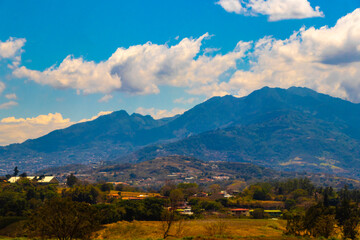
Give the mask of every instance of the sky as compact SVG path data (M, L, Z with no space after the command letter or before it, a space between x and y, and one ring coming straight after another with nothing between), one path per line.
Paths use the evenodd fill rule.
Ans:
M34 1L20 0L0 0L0 145L23 142L27 139L36 138L56 129L62 128L122 109L130 113L150 114L156 119L181 113L213 96L223 96L229 94L240 97L265 86L287 88L294 86L306 87L356 103L360 103L360 0L155 0L109 0L105 1L87 0L38 0Z

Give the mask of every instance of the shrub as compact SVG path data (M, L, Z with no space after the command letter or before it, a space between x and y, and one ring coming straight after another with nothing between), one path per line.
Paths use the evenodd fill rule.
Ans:
M205 230L205 234L209 236L222 235L226 235L228 231L229 226L228 225L224 220L220 219L214 222L209 223L204 226Z
M43 238L56 238L60 240L83 239L88 238L93 231L95 231L98 226L98 222L96 216L97 212L93 207L88 204L84 203L75 202L68 199L54 198L47 202L33 213L28 222L27 229L35 236L40 236Z

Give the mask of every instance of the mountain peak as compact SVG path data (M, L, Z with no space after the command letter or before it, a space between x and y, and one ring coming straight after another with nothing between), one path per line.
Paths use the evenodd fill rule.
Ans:
M248 126L259 126L256 131L266 132L266 126L274 123L274 129L280 129L285 128L297 120L299 125L308 127L315 123L322 126L323 122L328 122L328 125L337 124L333 128L341 134L360 140L360 105L349 102L318 93L308 88L294 87L287 89L265 87L239 99L231 95L211 98L176 117L156 120L149 115L144 116L137 113L129 114L123 110L117 111L90 121L73 125L67 128L54 131L38 139L29 140L22 144L12 145L5 148L0 148L0 168L6 169L18 166L27 171L35 169L41 164L41 168L72 163L85 163L89 161L95 162L102 160L115 159L133 152L140 148L153 144L162 144L166 142L173 142L210 131L219 130L219 131L231 128L244 127L241 134L246 133ZM231 146L235 143L226 140L227 135L218 139L214 138L207 138L206 141L217 146L225 142L227 146ZM149 156L157 156L164 150L160 149ZM201 151L201 142L195 143L197 151ZM299 129L300 135L306 135L306 129ZM173 152L173 154L183 154L180 152ZM292 125L298 131L298 126ZM280 138L279 145L283 144ZM14 165L8 165L10 161ZM189 153L190 156L195 153Z

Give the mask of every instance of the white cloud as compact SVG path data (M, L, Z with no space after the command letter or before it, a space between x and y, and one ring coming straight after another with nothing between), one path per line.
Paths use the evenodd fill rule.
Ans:
M179 98L174 100L174 103L187 104L191 104L199 99L197 98L192 98L194 97L186 99L184 98Z
M26 39L22 38L14 38L10 37L7 41L4 42L0 41L0 60L2 59L9 58L13 58L17 56L22 52L22 48L24 45L26 41Z
M175 115L184 113L187 110L185 109L175 108L170 111L162 109L148 108L149 109L140 107L138 108L137 108L135 112L136 112L143 115L151 115L154 119L158 119L175 116Z
M0 104L0 110L3 109L8 109L14 106L17 106L18 104L18 103L14 101L10 101L2 104Z
M221 0L216 3L222 7L228 12L233 12L239 14L245 13L247 11L245 7L244 9L240 1L241 0Z
M96 115L92 117L89 119L83 119L78 122L78 123L90 121L94 120L101 116L110 114L113 112L111 111L102 111L100 112Z
M5 87L5 84L4 83L0 81L0 94L4 91Z
M196 39L185 38L176 45L172 46L147 43L143 45L132 46L127 49L122 48L118 48L108 60L98 63L71 56L66 57L59 66L53 66L43 71L30 70L23 66L14 71L15 76L21 78L28 78L40 84L50 85L56 88L73 88L86 94L93 93L102 93L109 94L114 91L120 91L132 94L155 94L159 92L159 86L164 85L187 87L194 87L205 84L216 82L218 78L223 72L236 66L236 60L243 56L249 45L248 43L239 42L234 51L228 53L224 55L206 56L205 53L201 54L201 46L204 39L209 37L209 33L204 35Z
M54 114L50 113L47 115L40 115L36 117L32 118L19 118L11 117L5 118L0 121L0 145L7 145L13 143L17 143L22 142L28 139L36 138L48 133L54 130L67 127L73 124L69 119L64 119L60 113L56 113Z
M242 96L264 86L287 88L291 86L301 86L308 87L321 92L346 99L356 102L360 102L360 9L356 9L355 11L338 20L335 26L331 28L325 26L319 29L311 28L307 29L303 28L285 40L278 40L270 37L266 37L256 42L253 47L253 52L247 56L251 59L251 67L249 71L241 70L236 71L229 82L225 82L214 84L207 89L208 92L217 92L222 91Z
M10 100L16 100L17 98L16 94L14 93L10 94L6 94L5 97Z
M234 12L238 14L251 15L257 15L259 14L268 16L269 21L277 21L287 19L299 19L317 17L324 17L324 13L320 11L318 6L313 9L308 1L309 0L221 0L216 3L220 5L228 12Z
M4 118L0 120L0 146L7 145L13 143L20 143L28 139L34 139L42 136L48 133L57 129L62 129L74 124L93 120L103 115L110 114L112 111L105 111L97 113L97 115L89 119L84 119L78 122L73 122L68 118L63 118L62 114L58 113L50 113L47 115L40 115L36 117L30 118L20 118L10 117Z
M104 95L100 100L99 98L98 102L108 102L109 100L113 98L113 96L109 94Z
M30 70L23 66L14 70L13 74L17 77L22 78L28 78L40 84L53 86L53 87L61 89L72 88L82 91L86 94L99 92L108 93L121 87L121 82L119 77L111 74L111 65L107 62L101 62L97 64L92 61L86 61L82 58L75 58L72 56L67 56L58 67L53 66L42 72L34 70Z

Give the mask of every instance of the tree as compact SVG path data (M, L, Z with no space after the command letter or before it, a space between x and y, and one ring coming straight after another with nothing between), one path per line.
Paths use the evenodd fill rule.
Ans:
M72 199L74 201L81 202L85 202L91 204L95 204L98 202L100 195L100 193L98 189L91 185L80 185L76 186L67 191L63 191L62 193L63 197L68 197Z
M100 185L100 190L103 192L111 192L109 191L113 190L113 184L109 183L105 183Z
M360 213L358 205L354 203L351 203L350 194L350 193L347 188L347 186L345 186L345 187L341 192L341 201L339 205L336 210L336 218L342 231L344 239L348 238L352 239L356 239L356 238L358 234L358 230L357 229L360 222Z
M218 193L220 192L221 186L218 184L213 184L208 188L210 188L210 192L213 194Z
M301 236L303 229L304 231L303 222L303 218L301 215L295 214L297 215L293 215L287 220L287 224L285 234L290 235Z
M167 210L163 211L162 222L164 234L163 233L163 238L166 239L169 235L170 237L170 231L174 223L174 222L178 220L178 216L176 210L180 203L184 200L184 196L182 191L179 189L175 189L170 192L169 201L169 205Z
M14 176L16 177L18 175L19 171L17 165L14 169Z
M331 236L335 229L336 222L335 217L334 210L332 207L328 207L324 205L324 201L319 203L309 208L306 212L303 220L304 230L306 230L311 236L316 237L323 237L327 238Z
M23 178L27 177L27 173L25 172L23 172L23 173L19 175L19 176Z
M71 173L68 177L67 175L67 180L66 182L67 186L72 187L78 182L78 181L77 177L72 174L74 173Z
M182 190L184 194L184 197L187 199L191 196L198 192L198 184L194 183L179 183L177 187L178 188Z
M96 211L90 204L74 202L68 199L60 198L53 198L45 203L44 205L36 210L30 218L27 227L34 236L40 236L43 238L56 238L60 240L83 239L88 238L93 231L96 230L99 225L96 216Z
M258 208L254 209L254 210L252 214L253 218L258 219L263 219L265 216L264 211L265 210L261 208Z
M176 185L170 182L167 183L161 188L160 193L164 196L168 197L170 196L170 192L175 189L176 189Z

